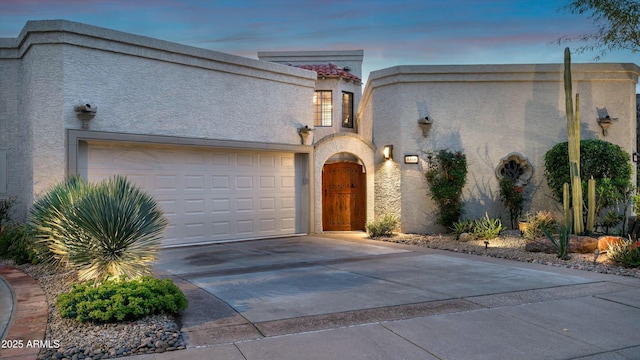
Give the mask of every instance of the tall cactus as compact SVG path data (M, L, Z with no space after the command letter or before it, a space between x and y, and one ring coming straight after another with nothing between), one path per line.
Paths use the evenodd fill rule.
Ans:
M592 176L588 181L588 200L587 202L588 206L587 217L587 221L585 230L587 233L591 233L594 231L595 215L596 202L595 195L595 180Z
M584 227L582 215L583 209L583 205L582 188L580 176L580 140L579 95L576 93L576 110L574 110L572 95L571 62L570 48L566 47L564 54L564 79L565 101L567 124L569 155L569 160L571 183L573 218L573 229L575 234L579 234L583 232Z
M569 184L565 182L563 185L563 206L564 214L565 226L569 227L570 226L571 226L572 221L572 217L570 201L570 195Z

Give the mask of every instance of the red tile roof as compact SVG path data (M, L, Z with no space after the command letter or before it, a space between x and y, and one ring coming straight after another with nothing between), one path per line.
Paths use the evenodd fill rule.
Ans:
M327 64L300 65L294 65L299 68L316 71L319 77L337 77L358 81L362 80L359 77L353 74L342 68L340 68L336 65L332 63Z

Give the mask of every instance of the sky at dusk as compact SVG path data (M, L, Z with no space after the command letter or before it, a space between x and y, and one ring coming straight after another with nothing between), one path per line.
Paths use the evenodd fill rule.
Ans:
M369 72L397 65L555 63L562 63L564 46L577 47L582 43L558 44L554 41L563 36L574 36L596 31L587 15L573 15L563 8L569 0L424 0L420 1L392 0L271 0L111 0L0 0L0 37L15 38L28 20L63 19L257 59L257 51L314 50L364 50L363 74L366 79ZM608 53L600 62L632 62L640 65L640 53L620 52ZM572 54L573 62L591 62L598 53Z

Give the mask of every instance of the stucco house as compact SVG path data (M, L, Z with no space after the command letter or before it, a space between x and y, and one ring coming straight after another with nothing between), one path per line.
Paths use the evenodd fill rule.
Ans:
M67 21L29 21L17 38L0 39L0 197L17 197L17 219L25 220L31 203L52 185L75 173L94 181L116 174L124 175L156 197L170 222L163 245L168 246L332 231L363 230L365 223L388 212L400 216L400 231L420 233L443 230L434 224L436 208L430 199L423 173L427 165L427 152L445 148L466 152L469 164L469 181L464 193L467 218L502 213L496 190L501 166L515 162L527 167L527 182L534 188L532 208L552 206L541 171L544 152L566 138L562 64L527 65L399 66L372 72L362 90L363 51L259 52L256 60ZM574 90L581 95L582 137L601 138L618 144L631 153L636 151L636 86L640 70L636 64L574 64L573 68ZM605 135L597 120L607 115L615 119Z

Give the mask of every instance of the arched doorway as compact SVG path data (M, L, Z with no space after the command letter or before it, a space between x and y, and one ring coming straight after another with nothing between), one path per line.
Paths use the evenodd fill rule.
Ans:
M366 175L363 166L356 162L349 162L342 161L336 162L328 163L323 166L322 178L322 222L324 231L340 231L361 230L365 230L366 212Z

